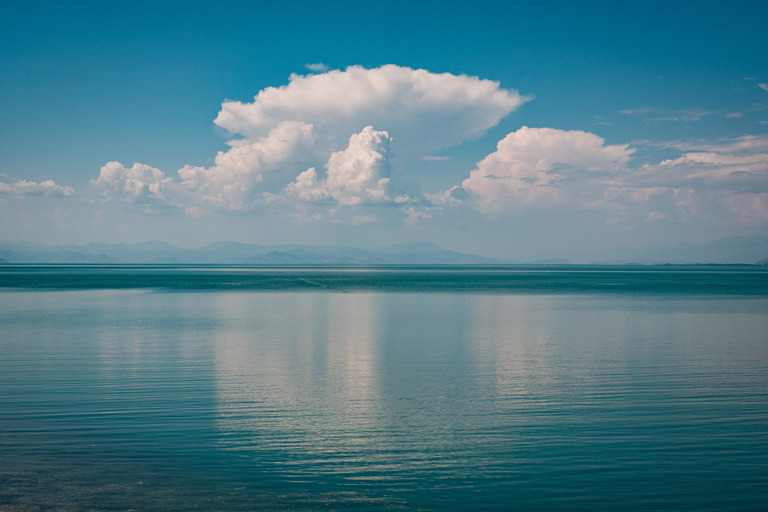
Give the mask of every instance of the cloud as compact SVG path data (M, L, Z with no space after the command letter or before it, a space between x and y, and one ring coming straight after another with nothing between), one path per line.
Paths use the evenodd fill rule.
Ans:
M651 107L638 107L640 108L620 110L619 114L622 115L634 116L649 113L655 111L655 109Z
M307 63L309 64L305 64L305 68L310 71L314 73L323 73L328 71L329 67L326 65L322 63Z
M411 226L415 226L421 218L422 219L427 220L432 218L432 215L426 211L418 209L412 206L404 207L400 210L408 216L405 220L406 225Z
M681 150L681 156L638 167L628 167L633 150L626 145L606 145L602 138L587 132L524 127L509 134L497 144L497 150L478 163L467 179L441 194L424 194L428 201L443 208L469 204L485 215L511 215L522 209L574 211L587 210L605 212L612 223L623 223L633 219L648 222L688 222L697 219L715 222L755 224L768 221L768 136L747 136L716 141L675 141L663 146Z
M313 202L330 200L342 205L352 205L393 202L402 203L410 201L407 196L395 192L391 183L391 167L389 161L390 145L391 139L386 131L376 131L369 125L358 134L354 134L350 137L347 149L332 154L327 164L326 178L319 181L316 169L311 168L301 174L285 188L286 195Z
M661 147L678 149L685 152L690 151L726 153L736 153L751 154L764 152L768 153L768 135L747 135L735 138L723 138L712 141L706 140L702 140L684 141L680 140L659 144Z
M650 211L644 220L644 222L659 222L663 221L668 220L668 216L666 214L656 211Z
M131 167L127 168L118 162L114 161L108 163L101 168L99 176L96 180L91 180L92 186L98 188L107 199L120 199L134 203L175 204L167 195L167 189L172 189L174 185L172 179L166 177L164 173L160 170L144 164L136 163Z
M462 188L467 191L480 211L493 211L540 201L553 200L562 195L562 191L575 189L599 175L605 175L612 170L625 168L633 151L626 145L605 145L605 140L594 134L581 131L566 131L548 128L533 128L523 127L509 134L497 144L497 150L478 163L476 169L470 172L470 177L462 183Z
M354 133L358 133L368 125L390 133L398 154L416 157L478 137L529 99L512 90L503 89L498 82L463 75L437 74L421 69L387 65L374 69L352 66L343 71L337 70L315 75L292 75L287 86L263 88L251 103L225 101L214 123L249 140L263 136L283 121L296 121L312 125L322 140L335 150Z
M768 192L768 154L750 151L735 155L726 144L725 151L706 151L688 152L677 158L665 160L655 165L644 165L621 180L628 186L644 188L652 187L666 187L672 189L688 187L700 193L713 192L717 191L729 194L757 193Z
M104 166L98 179L91 182L107 197L138 203L154 203L180 207L193 215L204 215L208 210L243 212L292 201L330 203L345 206L407 201L405 195L396 193L391 184L391 161L395 154L403 162L478 137L527 100L515 91L501 88L498 82L463 75L441 74L392 65L371 69L358 66L303 76L291 75L288 85L267 88L259 92L252 103L225 101L214 123L239 137L229 141L230 150L219 152L211 168L186 166L177 171L178 179L167 177L161 170L139 163L128 169L116 161ZM307 69L320 72L321 64L310 64Z
M758 86L761 89L768 91L768 84L764 83L759 83Z
M19 197L51 196L54 197L67 197L76 195L75 191L72 187L58 185L52 180L47 180L40 182L27 181L22 179L11 183L0 182L0 194L6 195L13 195Z
M678 122L693 122L700 121L702 118L714 115L723 116L727 118L741 118L744 113L724 110L717 111L713 111L701 109L683 109L671 111L664 111L648 107L643 107L639 108L619 111L621 115L632 116L641 116L647 124L665 121ZM654 112L655 116L651 117L646 115Z
M622 187L637 194L637 215L645 208L651 207L666 214L668 219L687 222L696 218L710 222L738 224L768 222L768 136L745 136L735 139L725 139L713 142L693 142L668 144L685 151L678 157L628 170L615 178L612 183L606 183L606 203L610 202L608 195Z
M178 171L181 182L178 186L186 196L188 201L192 201L201 206L232 211L244 211L252 207L259 183L276 181L280 187L288 180L294 177L300 160L306 157L314 144L316 136L311 125L295 121L284 121L274 128L267 134L250 143L235 147L226 152L218 152L215 161L216 165L210 168L186 166Z

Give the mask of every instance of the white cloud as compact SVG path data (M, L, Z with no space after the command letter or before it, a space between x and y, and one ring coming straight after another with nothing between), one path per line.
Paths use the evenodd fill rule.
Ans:
M390 144L391 139L386 131L376 131L369 125L358 134L354 134L350 137L347 149L332 154L327 164L326 179L318 179L316 168L311 168L301 174L285 188L286 194L306 201L318 201L331 200L343 205L355 205L391 202L400 203L406 202L410 199L394 191L391 182L391 167L389 162Z
M436 205L456 205L461 203L467 196L466 191L458 185L456 185L441 193L432 194L430 193L425 193L424 196L428 201L430 203Z
M620 110L619 114L622 115L634 116L649 113L655 111L655 109L651 107L638 107L640 108Z
M132 202L153 202L181 207L190 214L200 216L211 210L246 211L265 205L285 204L293 201L330 202L341 205L400 203L410 200L404 195L395 193L391 183L391 159L395 153L402 162L479 136L528 99L515 91L501 88L498 82L462 75L442 74L391 65L373 69L358 66L303 76L292 75L288 85L261 90L252 103L226 101L214 123L241 137L228 142L232 148L217 155L211 168L186 166L178 171L178 179L169 178L160 170L141 164L126 168L116 161L105 165L98 179L91 182L109 198L118 198ZM308 64L308 69L319 72L326 71L322 64Z
M693 122L700 121L702 118L715 115L722 116L731 119L737 119L743 117L743 113L724 110L716 111L707 110L694 108L669 111L660 110L649 107L643 107L639 108L619 111L621 115L632 116L642 116L646 124L662 122L662 121ZM645 114L655 113L654 118Z
M266 135L253 142L235 147L226 152L219 152L216 157L214 167L208 168L186 166L178 171L181 181L179 186L190 199L203 206L233 211L247 211L253 204L258 185L271 175L277 175L277 180L281 185L294 176L298 162L313 146L316 136L311 125L294 121L284 121L274 128ZM197 216L200 210L193 210Z
M663 221L668 220L668 216L666 214L656 211L650 211L644 220L646 222L659 222Z
M352 66L343 71L335 70L322 74L302 76L292 74L289 84L281 87L270 87L260 91L252 103L226 101L214 123L249 140L263 136L284 121L296 121L312 125L322 140L335 150L354 133L358 133L366 126L374 126L389 133L394 139L393 147L399 155L417 157L479 136L528 99L515 91L501 88L498 82L463 75L437 74L421 69L387 65L374 69Z
M323 73L328 71L329 67L326 65L322 63L307 63L309 64L305 64L305 68L310 71L314 73Z
M53 180L45 180L40 183L21 179L11 183L0 182L0 194L6 194L21 197L47 196L62 197L74 196L76 193L74 189L70 187L57 185Z
M523 127L509 134L498 143L496 151L477 164L477 168L470 173L470 177L462 183L462 188L469 193L480 211L492 211L544 200L553 200L562 196L561 191L578 189L586 182L595 180L597 176L606 176L611 170L625 168L633 150L628 149L628 145L605 145L605 140L594 134L581 131L565 131L548 128L533 128Z
M761 89L768 91L768 84L764 83L759 83L758 86Z
M688 222L694 219L731 223L754 223L768 221L768 136L748 136L711 142L676 142L665 145L685 151L678 157L634 168L627 166L633 151L626 145L605 145L603 139L591 133L540 128L522 128L499 141L496 151L481 161L459 188L455 186L442 194L424 194L432 204L447 206L470 204L484 214L501 215L522 208L601 210L609 213L612 223L622 223L634 218L648 222ZM470 194L468 199L461 198L457 192L462 190Z
M101 168L99 177L95 180L91 180L91 184L100 190L105 197L111 199L120 199L135 203L145 203L174 204L167 194L174 186L172 179L166 177L164 173L160 170L144 164L136 163L131 167L127 168L118 162L114 161L108 163Z
M718 139L713 141L709 140L703 140L683 141L679 140L666 143L660 145L661 147L674 148L683 151L695 151L725 153L740 153L751 154L764 152L768 153L768 135L746 135L742 137Z
M426 211L422 209L418 209L412 206L407 206L409 207L404 207L400 210L408 216L405 220L406 225L413 226L417 224L420 219L424 219L427 220L432 218L432 215Z
M743 189L747 187L763 187L768 186L768 154L735 155L730 153L708 152L689 152L678 158L665 160L656 165L647 165L642 167L637 174L636 180L645 183L653 183L659 186L674 186L695 183L700 188L724 188Z

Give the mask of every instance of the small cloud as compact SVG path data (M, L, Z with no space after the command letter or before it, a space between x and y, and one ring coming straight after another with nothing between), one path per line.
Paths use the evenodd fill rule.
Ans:
M314 73L323 73L328 71L329 67L326 65L322 63L307 63L309 64L305 64L305 68Z
M659 76L656 78L660 79L664 79L666 77L664 76Z
M760 83L759 82L758 87L766 91L768 91L768 84L764 83Z
M632 116L644 114L649 113L654 111L655 109L651 107L639 107L641 108L629 109L622 110L618 113L621 115L625 115Z
M52 196L55 197L67 197L76 195L75 191L72 187L58 185L52 180L46 180L38 183L21 179L11 183L0 182L0 194L6 194L18 197Z
M760 123L758 124L768 124L768 120L762 120L758 122Z
M756 78L752 77L747 77L743 78L743 80L753 80Z
M611 126L611 123L603 121L599 122L593 123L593 125L600 125Z
M432 218L432 215L425 211L416 208L411 206L412 207L404 207L400 210L408 216L405 220L406 225L412 227L416 225L420 219L428 220Z
M660 212L656 211L651 211L646 217L643 222L656 222L668 220L668 216Z
M428 161L446 161L451 159L451 157L449 156L425 156L421 158L421 160Z
M726 113L725 116L727 118L741 118L743 115L743 113L739 112L728 112L730 113Z

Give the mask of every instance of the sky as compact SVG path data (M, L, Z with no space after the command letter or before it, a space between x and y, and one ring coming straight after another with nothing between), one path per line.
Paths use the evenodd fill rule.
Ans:
M2 2L0 15L0 240L66 244L162 241L188 248L222 240L268 244L320 244L365 247L429 240L451 249L500 258L547 258L563 251L713 240L725 237L768 233L768 3L764 2L428 2L138 2Z

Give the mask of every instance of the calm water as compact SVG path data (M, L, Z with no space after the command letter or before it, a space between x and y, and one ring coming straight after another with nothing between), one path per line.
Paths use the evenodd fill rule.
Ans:
M0 510L488 510L763 510L768 502L768 270L755 267L387 268L291 268L1 267L0 272Z

